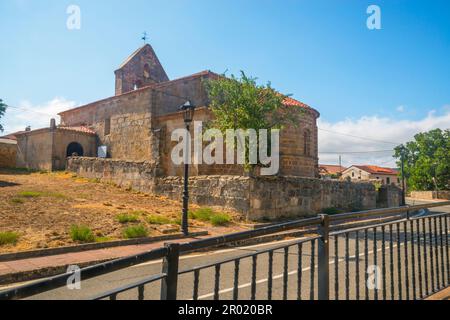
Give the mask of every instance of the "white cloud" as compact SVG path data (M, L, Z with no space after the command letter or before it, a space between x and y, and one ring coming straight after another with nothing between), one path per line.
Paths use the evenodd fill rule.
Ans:
M396 110L401 113L403 113L405 110L406 109L405 106L401 105L402 106L398 106Z
M374 116L366 116L356 120L348 119L334 123L319 120L319 128L324 129L319 131L319 152L338 152L342 153L343 165L348 166L354 164L371 164L390 167L396 166L392 151L371 153L347 154L344 152L359 152L391 150L397 145L412 140L416 134L437 128L446 129L450 128L450 110L444 109L443 115L437 115L436 111L432 111L424 118L416 121L412 120L398 120L390 118ZM339 160L339 154L332 154L320 153L320 163L329 164L337 164ZM329 132L331 131L353 136L364 137L368 139L361 139ZM377 140L373 141L369 139Z
M32 129L36 129L48 127L52 117L59 121L58 113L72 108L76 107L77 103L61 97L56 97L53 99L43 104L35 105L31 102L26 100L22 101L18 105L8 108L2 121L5 132L1 135L23 130L24 130L26 126L31 126Z

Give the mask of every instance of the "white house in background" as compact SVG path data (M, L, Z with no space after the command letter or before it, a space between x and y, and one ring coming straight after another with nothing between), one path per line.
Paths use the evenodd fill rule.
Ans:
M384 185L389 185L393 184L399 186L401 185L401 181L399 177L399 171L395 169L387 168L380 167L371 165L354 165L346 169L342 174L342 179L347 179L349 178L353 181L376 181L380 182Z

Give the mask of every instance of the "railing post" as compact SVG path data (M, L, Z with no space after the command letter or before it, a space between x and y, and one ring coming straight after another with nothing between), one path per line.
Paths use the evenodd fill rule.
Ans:
M319 300L329 300L329 284L330 280L329 271L329 227L330 223L328 215L320 215L322 220L320 225L319 230L320 237L318 241L318 296Z
M168 254L164 257L163 262L162 273L167 275L162 279L161 288L161 294L160 296L161 300L177 300L177 284L178 278L179 256L179 243L171 243L169 244L165 244L165 246L168 250Z

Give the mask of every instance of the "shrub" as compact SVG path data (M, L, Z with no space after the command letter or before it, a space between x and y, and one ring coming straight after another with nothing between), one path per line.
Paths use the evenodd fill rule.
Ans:
M148 234L147 229L142 225L138 225L136 226L131 226L127 228L123 231L123 236L128 239L141 238L146 237Z
M149 224L158 225L162 225L175 223L170 219L166 217L157 215L150 215L147 217L147 221Z
M11 244L15 245L18 241L19 237L18 233L14 232L0 232L0 246Z
M12 198L11 201L13 204L23 204L25 201L23 199L19 198Z
M322 210L323 215L324 214L331 215L335 215L341 213L341 210L338 209L334 207L329 207L331 208L326 208Z
M42 196L43 194L42 192L30 191L23 191L18 194L19 196L27 198L36 198Z
M72 240L77 242L86 243L92 243L96 240L94 235L92 231L89 227L85 226L81 226L73 225L71 228L70 233Z
M222 214L217 214L212 216L210 219L211 224L214 226L222 226L226 225L231 222L231 217L226 214L220 213Z
M191 218L197 220L199 220L205 222L210 221L211 217L215 214L213 209L209 208L200 208L193 212L191 212Z
M119 214L117 217L118 222L123 224L127 223L131 223L139 221L138 217L136 215L132 214Z
M208 208L201 208L197 210L192 212L189 212L189 218L192 219L210 223L215 226L220 226L225 225L231 222L231 217L228 215L224 213L218 213L213 210L214 209Z

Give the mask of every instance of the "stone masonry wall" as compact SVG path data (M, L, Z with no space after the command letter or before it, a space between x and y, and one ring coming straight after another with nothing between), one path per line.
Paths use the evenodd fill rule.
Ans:
M430 200L450 200L450 191L414 191L412 192L411 193L411 198L415 199Z
M347 209L373 209L377 207L377 192L372 184L366 183L355 183L335 181L325 181L316 179L293 177L259 177L255 178L235 176L197 176L189 178L191 202L201 205L222 207L234 210L242 214L244 218L251 220L266 219L273 219L283 217L298 217L316 214L325 208L332 207ZM68 170L86 178L98 179L104 182L112 182L121 187L129 188L158 195L162 195L175 200L180 200L182 193L182 177L164 177L158 176L155 163L143 162L130 162L106 159L86 158L68 158ZM400 204L390 203L393 207Z
M16 167L16 162L17 144L13 143L4 143L0 142L0 168L9 168Z

